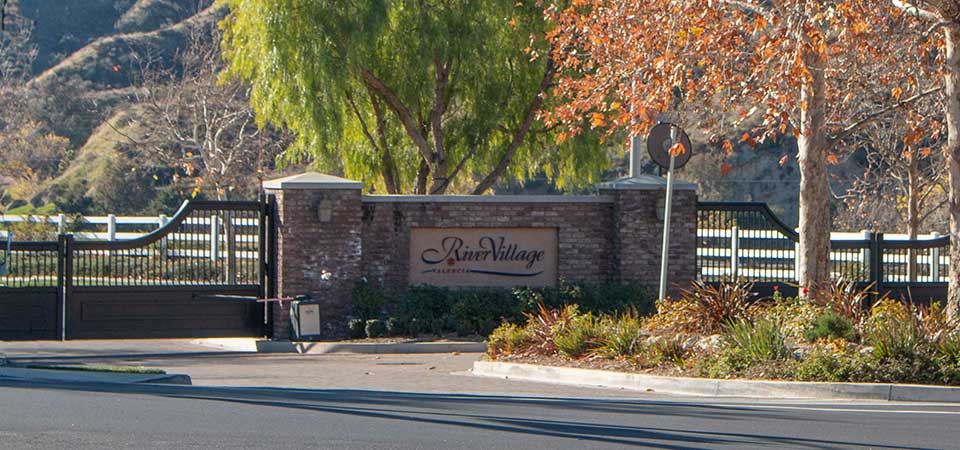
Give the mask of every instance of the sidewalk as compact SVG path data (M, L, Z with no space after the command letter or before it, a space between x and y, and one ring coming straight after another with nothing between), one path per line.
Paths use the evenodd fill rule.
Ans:
M327 354L334 353L391 354L444 353L482 353L486 351L487 345L483 342L433 341L370 342L345 341L341 342L287 341L274 341L262 339L246 338L209 338L193 340L191 344L223 350L248 352L267 353Z

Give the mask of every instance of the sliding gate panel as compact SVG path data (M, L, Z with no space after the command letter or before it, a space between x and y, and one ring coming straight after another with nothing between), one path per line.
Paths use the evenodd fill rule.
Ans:
M259 202L194 201L185 204L168 223L151 233L136 239L120 241L68 241L67 262L67 338L148 338L258 336L264 333L264 305L255 301L263 295L264 246L262 240L266 205Z
M60 335L60 289L61 285L59 247L57 242L12 242L6 273L0 277L0 340L58 339Z

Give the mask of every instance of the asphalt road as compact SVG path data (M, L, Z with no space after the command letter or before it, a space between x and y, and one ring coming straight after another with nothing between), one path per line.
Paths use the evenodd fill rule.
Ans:
M138 385L32 383L0 378L0 449L108 449L131 448L184 449L310 449L578 449L611 448L956 448L960 447L960 406L892 403L825 403L667 397L631 399L473 395L360 390Z

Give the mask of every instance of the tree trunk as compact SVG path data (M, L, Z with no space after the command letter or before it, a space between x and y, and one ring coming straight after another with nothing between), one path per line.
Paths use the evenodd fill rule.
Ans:
M799 206L799 228L800 240L798 260L798 279L800 286L810 289L809 295L815 299L825 299L826 289L830 282L829 260L830 242L830 216L829 203L830 195L827 168L827 142L824 129L825 121L825 80L822 61L817 55L807 54L805 60L813 78L802 87L801 101L805 108L801 108L801 131L798 140L798 159L801 175Z
M423 195L427 193L426 191L427 179L429 177L430 171L429 165L421 158L419 168L416 176L415 183L414 193L418 195Z
M389 148L389 143L387 137L386 122L383 110L380 101L374 93L370 91L369 96L375 113L379 146L381 150L381 156L382 174L388 194L396 195L400 193L400 188L395 163Z
M449 160L444 157L441 157L436 160L430 169L431 171L432 179L429 194L434 195L441 195L445 193L446 189L449 185L447 177L450 171L449 166Z
M949 192L948 206L949 210L950 254L949 285L946 310L951 317L960 317L960 90L960 55L957 50L960 39L960 26L953 25L945 29L946 44L945 80L946 115L948 134L948 156Z

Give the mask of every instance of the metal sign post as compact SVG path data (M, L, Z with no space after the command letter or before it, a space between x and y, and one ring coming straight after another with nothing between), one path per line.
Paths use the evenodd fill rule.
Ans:
M667 288L671 221L673 188L673 177L675 169L683 167L690 159L692 152L692 145L688 136L679 126L664 122L653 127L647 140L648 151L653 161L662 168L667 168L667 182L664 209L664 223L662 244L661 267L659 289L659 299L665 299ZM677 156L671 150L677 145L682 146L684 151Z
M672 151L670 154L669 165L667 173L667 184L665 197L664 222L662 245L661 267L658 299L662 300L666 298L666 293L668 273L668 267L670 236L670 230L672 203L673 181L673 175L675 163L675 157ZM671 126L670 136L671 148L676 139L676 128Z

